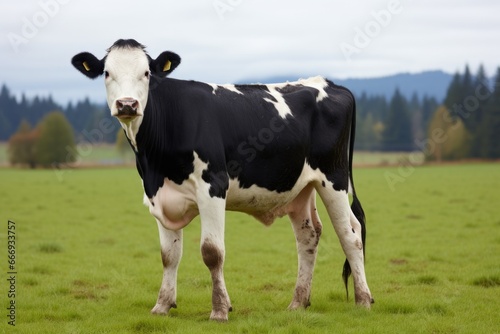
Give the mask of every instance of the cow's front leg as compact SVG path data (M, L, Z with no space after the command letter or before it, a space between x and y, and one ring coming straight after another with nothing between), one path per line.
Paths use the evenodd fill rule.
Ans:
M150 313L163 315L167 314L170 308L176 308L177 280L177 271L182 255L182 230L176 231L166 230L161 223L157 221L158 225L161 249L161 256L164 268L163 273L163 277L156 304Z
M225 254L224 236L225 214L225 199L215 198L204 198L203 203L199 203L200 216L201 220L201 252L204 263L210 271L213 289L212 294L212 311L210 316L210 320L223 321L228 321L228 312L232 310L230 300L227 292L224 278L223 269Z

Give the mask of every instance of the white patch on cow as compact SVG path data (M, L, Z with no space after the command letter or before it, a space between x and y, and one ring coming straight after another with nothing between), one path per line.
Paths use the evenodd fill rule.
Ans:
M211 86L213 91L212 93L215 95L216 94L216 90L217 90L219 85L211 83L207 83L207 85Z
M179 230L186 226L192 219L198 215L198 203L197 193L200 182L204 182L201 178L201 172L200 167L196 165L197 156L195 153L195 169L188 179L184 181L179 185L167 178L164 179L163 185L159 188L157 192L150 200L145 193L144 198L144 204L149 207L150 212L166 229L173 230Z
M243 95L243 93L236 88L235 85L231 84L225 84L221 85L213 84L207 84L210 85L212 87L213 91L212 93L216 96L216 92L219 87L234 92L238 94Z
M351 177L349 175L348 184L348 194L353 195L353 189L351 181Z
M277 88L281 88L289 84L287 83L285 84L274 84L266 85L269 91L269 93L275 100L270 99L268 98L264 98L264 100L273 104L281 117L285 119L287 115L291 115L291 111L285 100L282 95L277 89Z
M320 76L315 76L317 77L313 77L306 79L299 80L297 83L318 90L318 95L315 102L319 102L328 97L328 95L325 89L328 85L328 83L324 78Z
M227 196L226 206L227 210L243 212L251 215L266 225L272 224L275 219L283 216L295 209L295 205L298 205L294 201L298 195L308 184L321 182L320 180L324 179L324 175L318 170L313 170L306 162L302 171L294 186L290 191L282 192L273 191L254 185L248 188L240 188L238 179L230 180Z
M179 230L186 226L198 214L195 193L196 186L194 181L190 178L186 180L180 185L166 178L165 178L162 187L160 187L155 195L151 199L147 199L147 203L151 214L167 229L172 230Z

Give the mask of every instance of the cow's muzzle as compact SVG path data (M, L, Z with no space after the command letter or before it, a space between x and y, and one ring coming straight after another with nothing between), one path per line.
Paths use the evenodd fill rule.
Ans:
M138 116L138 112L137 114L139 104L137 100L131 98L127 98L125 99L121 99L116 101L117 113L117 117L121 119L129 120L134 118Z

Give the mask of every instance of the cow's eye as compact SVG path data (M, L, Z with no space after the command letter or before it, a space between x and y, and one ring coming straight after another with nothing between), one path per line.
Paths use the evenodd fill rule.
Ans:
M108 78L109 76L109 72L108 71L104 71L105 78Z
M146 71L145 73L145 77L148 78L149 78L150 73L148 72L150 71Z

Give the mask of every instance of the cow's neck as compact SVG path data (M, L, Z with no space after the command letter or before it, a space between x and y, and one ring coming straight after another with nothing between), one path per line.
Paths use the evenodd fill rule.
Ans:
M192 172L193 152L193 147L190 141L191 135L183 128L184 118L183 113L175 109L175 96L169 94L167 85L162 85L151 92L148 98L148 102L145 109L143 118L136 136L136 142L137 146L136 155L138 165L147 164L148 166L147 170L156 174L155 178L162 179L166 177L175 182L180 184ZM156 93L160 94L161 98L153 95Z
M154 154L165 154L169 147L171 147L170 123L168 120L168 107L162 105L154 95L150 92L147 105L146 105L140 126L137 130L136 137L137 151L141 153L154 152Z

